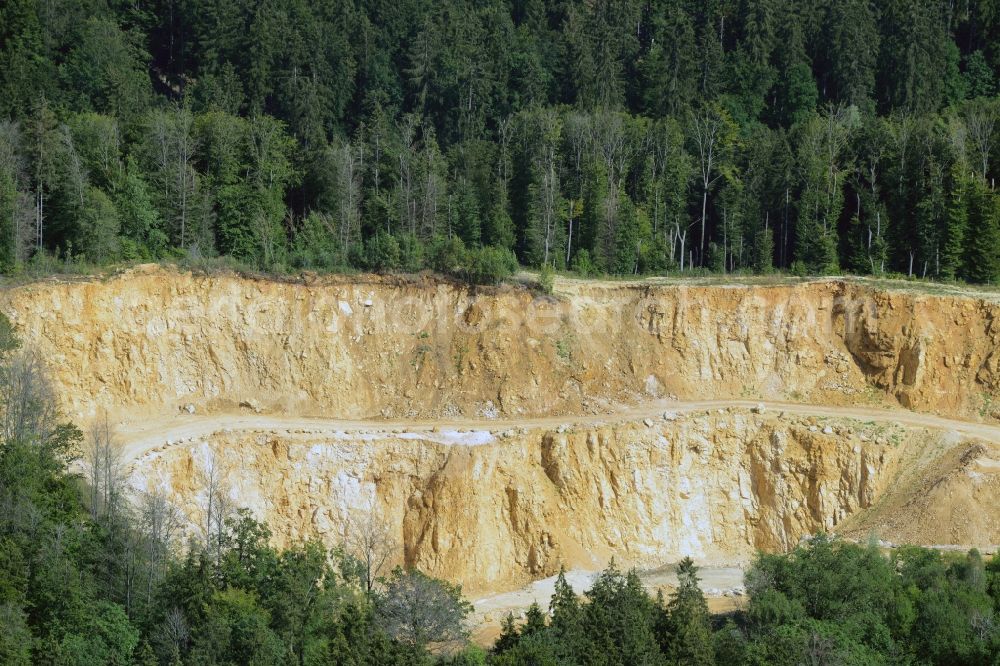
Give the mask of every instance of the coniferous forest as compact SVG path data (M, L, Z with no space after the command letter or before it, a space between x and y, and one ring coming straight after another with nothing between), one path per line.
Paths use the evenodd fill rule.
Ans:
M1000 207L996 186L1000 7L994 0L660 0L440 0L267 0L7 0L0 9L0 266L7 272L65 262L104 263L222 257L262 270L417 270L427 267L486 280L518 265L620 275L688 271L898 274L989 283L1000 278Z

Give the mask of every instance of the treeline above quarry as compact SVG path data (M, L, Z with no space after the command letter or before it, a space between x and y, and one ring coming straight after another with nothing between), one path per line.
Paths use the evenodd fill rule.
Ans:
M895 274L990 283L1000 277L1000 203L995 192L1000 19L989 3L899 0L713 2L616 0L578 3L561 0L270 2L264 4L213 0L119 2L10 0L0 10L0 269L58 271L69 265L223 257L255 269L416 271L428 267L479 282L494 282L520 265L619 275L689 271Z

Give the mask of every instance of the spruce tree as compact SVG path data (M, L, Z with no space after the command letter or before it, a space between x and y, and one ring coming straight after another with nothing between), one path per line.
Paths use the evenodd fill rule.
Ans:
M508 612L501 624L501 632L494 644L493 649L494 654L501 654L514 648L518 644L520 633L517 626L512 612Z
M545 630L546 626L545 616L537 602L533 602L529 607L525 614L525 622L520 631L521 635L526 636L530 636L541 633Z
M587 637L583 622L583 610L578 596L566 580L565 569L561 568L556 580L554 593L550 602L551 631L555 645L555 650L560 657L571 660L578 660L580 656L587 652Z
M960 166L954 165L951 172L950 187L946 202L944 238L941 249L939 277L946 279L954 279L960 270L962 263L962 257L966 241L966 234L968 223L968 176Z
M709 666L715 663L711 628L707 604L699 586L698 569L691 558L686 557L678 565L678 587L667 606L669 634L665 639L661 638L661 643L665 644L671 659L674 663L695 666Z
M983 283L995 283L1000 275L1000 221L1000 202L995 194L982 179L975 178L970 186L968 225L963 276L969 281Z

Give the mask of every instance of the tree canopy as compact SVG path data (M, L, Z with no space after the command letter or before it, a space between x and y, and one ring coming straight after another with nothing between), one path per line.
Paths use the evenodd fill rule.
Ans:
M560 0L274 2L11 0L0 11L0 270L58 267L52 260L95 263L223 256L263 270L446 270L487 284L508 275L511 263L623 275L692 270L894 273L991 283L1000 278L1000 205L995 194L1000 16L989 4L915 0L814 0L808 3L605 0L583 3Z

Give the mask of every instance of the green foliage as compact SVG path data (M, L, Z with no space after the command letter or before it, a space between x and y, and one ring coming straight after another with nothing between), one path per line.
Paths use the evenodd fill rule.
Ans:
M938 552L917 548L901 548L888 557L872 547L853 545L820 535L786 555L761 554L745 575L750 603L723 622L713 622L699 584L696 565L688 557L678 565L678 586L665 604L661 592L654 601L645 591L634 573L622 574L613 564L599 575L583 599L577 596L561 571L551 603L551 620L547 625L539 610L531 608L520 625L509 615L490 657L490 663L508 665L580 663L593 664L674 664L795 665L805 663L884 664L906 663L947 664L993 663L1000 655L1000 639L993 623L1000 556L985 563L976 551L946 559Z
M966 242L966 235L968 231L968 207L967 176L957 168L952 175L953 180L949 197L945 204L943 230L945 235L940 251L940 276L947 279L955 278L963 264L963 254Z
M460 586L433 579L416 570L407 570L397 567L392 573L383 592L377 599L377 613L382 625L390 636L404 644L421 649L432 643L445 643L464 639L469 632L464 623L473 606L462 598Z
M430 263L431 267L438 272L449 274L458 272L466 261L466 251L465 246L461 239L456 236L448 237L439 236L432 241Z
M768 272L802 266L808 274L849 270L989 282L995 279L991 214L965 172L996 180L995 111L969 113L971 101L990 107L997 88L999 13L974 2L953 12L943 4L901 0L806 3L627 3L610 10L605 3L480 2L316 4L279 0L262 7L202 0L135 7L120 3L46 3L12 0L0 8L0 271L49 269L186 256L198 262L223 255L249 267L267 269L418 271L425 267L475 280L488 256L475 247L511 249L521 264L625 275L693 270ZM460 240L469 252L442 247L441 238Z
M995 93L996 87L996 75L987 62L982 50L976 50L966 56L965 69L963 76L967 96L971 99L992 97Z
M572 267L574 271L584 278L596 274L596 269L591 259L589 251L585 249L580 249L574 256Z
M331 221L328 216L313 212L308 215L303 221L300 229L295 233L290 253L290 260L293 266L300 268L333 270L344 266L343 251L338 242L335 234L331 232Z
M193 643L190 660L195 663L207 663L231 665L246 664L274 665L281 664L284 646L270 626L269 612L262 608L254 595L240 589L227 589L215 593L206 608L204 623L200 626Z
M517 258L511 250L489 246L474 248L466 252L465 266L462 273L470 283L481 285L495 285L514 274L518 268Z
M401 264L400 248L399 243L394 236L383 232L379 232L365 242L365 255L364 260L366 268L379 272L388 272L398 269Z
M753 257L752 266L755 271L762 274L770 273L773 269L774 255L774 234L773 229L765 228L760 228L753 237L752 255Z
M824 654L853 663L888 663L897 655L905 654L928 663L978 663L998 647L987 633L973 639L970 621L974 614L991 612L989 600L982 587L982 562L974 553L948 567L937 552L915 548L899 549L888 559L873 548L855 546L820 536L787 556L762 555L746 577L752 600L748 609L747 651L751 658L773 663L792 663L820 645Z
M816 107L819 95L816 84L808 64L801 61L791 66L788 71L788 77L783 89L784 99L784 104L787 121L791 126L809 119Z
M712 635L707 604L701 591L696 567L690 558L685 558L678 566L678 587L667 606L668 617L666 621L666 631L660 637L660 644L675 663L681 663L700 666L714 664L714 652L712 644Z
M400 268L405 271L410 272L416 272L422 269L426 266L426 251L424 243L414 234L404 233L397 237L400 250Z
M169 241L163 230L160 216L153 202L153 198L148 185L144 180L134 161L130 159L125 167L123 181L116 191L115 203L121 224L122 239L131 241L139 258L148 259L159 257L165 252Z
M31 656L32 634L28 622L27 614L16 605L8 602L0 607L0 662L14 666L29 666L31 662ZM10 555L6 551L4 555Z
M0 312L0 360L6 361L9 353L20 347L20 341L17 336L14 326L8 317L4 314Z
M73 426L61 423L40 359L20 347L9 322L0 314L0 464L0 502L6 509L0 516L0 662L13 665L112 666L171 664L241 665L246 664L429 664L433 660L423 647L428 640L465 640L464 619L470 608L458 587L417 573L397 572L378 601L379 613L365 589L331 569L332 555L314 541L280 551L268 545L271 532L243 509L218 521L206 542L192 541L183 560L178 558L177 543L166 539L160 528L174 518L165 500L129 498L115 479L90 475L89 485L67 470L82 437ZM392 607L419 619L416 629L396 640L387 632L400 633L400 620L388 621ZM469 648L455 664L484 664L484 652Z
M982 180L976 178L971 185L969 196L968 229L966 236L966 253L963 276L972 282L994 283L1000 276L1000 203L995 192Z
M85 257L98 263L105 263L116 259L120 251L120 221L118 211L110 197L101 190L91 187L85 192L83 205L80 210L78 220L81 240L85 242L79 249Z
M86 609L88 616L86 620L78 630L64 634L58 642L51 640L42 643L40 652L44 653L51 650L50 654L44 655L55 664L89 666L93 664L109 664L125 666L131 663L132 654L139 641L139 632L130 622L121 606L105 601L96 601Z
M554 290L554 280L555 274L550 264L544 264L539 271L538 284L539 288L543 293L552 294Z
M149 103L151 95L150 82L147 71L148 65L148 55L142 50L139 34L124 32L112 17L91 16L79 28L77 41L67 56L63 71L71 95L80 95L81 105L128 120L134 119Z
M655 663L659 660L659 648L654 632L657 608L643 588L635 571L623 575L612 562L598 577L591 588L586 593L587 600L581 621L589 640L588 653L605 655L606 663L620 664Z

